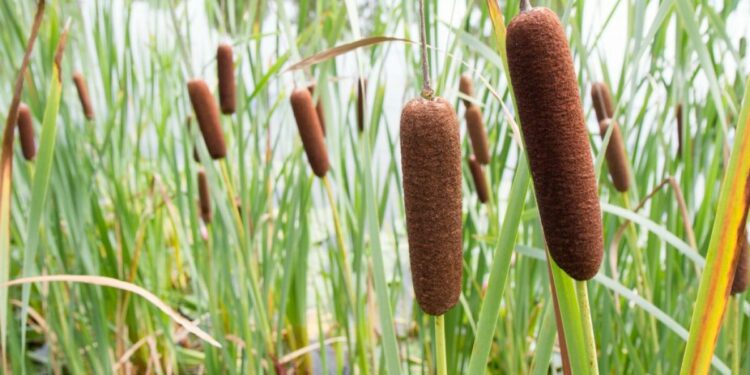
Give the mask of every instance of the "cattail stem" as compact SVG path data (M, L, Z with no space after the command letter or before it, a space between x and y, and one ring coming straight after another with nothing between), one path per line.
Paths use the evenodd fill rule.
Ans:
M446 347L445 338L445 330L444 315L439 315L434 317L435 328L436 344L436 358L435 356L437 371L437 375L447 375Z
M421 61L423 80L423 87L421 95L424 99L432 100L434 93L431 86L429 71L429 62L426 45L426 31L424 11L424 0L419 0L420 26L420 39L421 57Z
M589 375L599 375L596 345L594 336L590 310L587 286L587 281L576 281L576 293L579 307L582 319L582 324L584 336L585 350L587 357L587 362L589 366Z

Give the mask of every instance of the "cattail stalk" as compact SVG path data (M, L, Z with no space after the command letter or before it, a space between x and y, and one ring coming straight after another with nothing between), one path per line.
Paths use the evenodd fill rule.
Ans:
M359 132L362 133L364 130L365 123L364 122L365 108L367 84L367 78L359 78L357 86L357 123Z
M217 52L217 67L220 104L222 113L227 114L231 114L235 113L236 107L236 86L234 72L233 50L229 44L223 43L219 45Z
M489 148L487 136L482 117L482 114L478 106L471 106L466 109L465 116L469 135L474 153L478 162L484 165L489 164L490 158Z
M598 272L603 256L603 240L601 214L597 192L597 186L575 71L565 32L556 14L547 8L530 8L527 0L521 2L521 12L508 24L506 49L511 82L513 87L545 238L551 259L569 276L576 280L577 308L570 309L566 318L579 320L580 328L566 334L572 368L598 375L597 356L585 282ZM560 293L557 298L567 305L574 305L572 299ZM572 339L583 338L584 347ZM554 283L571 281L556 277Z
M474 154L469 157L469 163L470 171L472 175L474 183L478 198L481 203L486 203L489 199L489 190L486 178L481 165L476 158Z
M23 155L26 160L30 161L34 159L37 151L34 136L34 131L32 117L29 107L24 104L20 104L18 112L18 124L19 136Z
M198 79L194 79L188 82L188 90L193 109L197 119L198 124L210 155L214 159L220 159L226 157L226 149L224 137L220 122L219 111L215 101L205 81Z
M75 72L73 75L74 84L75 84L82 107L86 119L91 120L94 118L94 111L91 102L85 78L80 72Z
M682 104L678 103L675 107L675 115L677 127L678 152L678 156L682 156L683 140L683 125Z
M326 126L324 113L322 101L319 96L315 105L315 111L318 119L318 123L324 137L326 136ZM307 88L311 97L314 96L316 85L311 83Z
M292 92L290 100L300 136L310 165L316 176L321 177L325 176L329 168L329 163L327 150L321 125L313 103L312 97L308 89L298 88Z
M630 184L630 171L629 163L622 135L618 124L614 121L610 119L606 119L600 122L600 132L602 139L605 139L608 129L612 127L611 135L605 153L605 155L609 171L614 186L620 192L627 192Z
M212 209L210 201L209 188L205 171L199 170L197 175L199 198L199 206L201 219L207 224L211 222L212 218Z

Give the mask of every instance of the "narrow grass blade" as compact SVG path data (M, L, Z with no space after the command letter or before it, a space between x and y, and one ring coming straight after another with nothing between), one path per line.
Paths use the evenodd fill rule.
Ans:
M728 300L735 265L737 261L737 241L744 235L748 206L750 202L750 132L747 127L750 122L750 79L745 83L745 93L736 133L733 149L722 185L716 214L706 259L706 267L702 275L697 299L690 326L690 333L681 368L681 374L706 374L708 370Z

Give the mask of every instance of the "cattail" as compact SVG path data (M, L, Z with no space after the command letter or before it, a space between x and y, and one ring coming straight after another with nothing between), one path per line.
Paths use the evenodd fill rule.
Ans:
M601 211L597 194L597 185L572 58L564 30L555 13L546 8L535 8L519 13L507 27L507 54L511 81L514 89L544 234L552 258L564 271L577 280L589 280L598 272L603 256L603 241Z
M486 203L489 199L489 191L487 181L483 171L481 165L476 158L475 155L471 155L469 159L469 165L470 169L473 179L478 198L481 203Z
M322 102L320 98L318 98L315 107L316 114L318 118L319 127L321 128L323 136L326 136L326 126L323 108ZM316 86L315 84L308 85L310 96L314 96L314 93Z
M614 114L614 107L609 88L605 83L597 82L591 86L591 93L592 101L598 123L609 118L613 118Z
M75 72L73 75L74 84L75 84L82 107L86 119L91 120L94 118L94 112L91 103L88 90L84 76L79 72Z
M465 116L469 135L474 153L479 163L485 165L489 164L490 158L488 141L486 131L484 126L480 109L476 106L472 106L467 108Z
M217 62L219 93L220 104L222 113L227 114L233 114L236 109L236 87L234 74L233 57L233 52L232 48L229 44L223 43L218 46L216 58Z
M612 126L612 133L605 154L608 167L611 178L616 189L621 192L627 192L629 187L629 163L625 148L624 141L620 131L619 125L612 119L606 119L600 122L600 133L603 140L610 126Z
M37 151L34 136L34 132L31 112L28 106L24 104L20 104L18 111L18 122L19 136L23 155L26 160L30 161L34 159Z
M677 124L678 151L677 152L679 157L682 153L683 139L683 124L682 111L682 107L681 103L677 103L675 107L675 116Z
M462 269L462 176L460 138L457 117L451 105L441 97L430 100L418 98L408 102L402 110L400 128L404 195L411 270L413 274L413 285L418 303L425 312L432 315L441 315L457 303L461 291Z
M312 97L309 90L297 88L292 92L290 100L300 135L308 160L313 171L318 177L324 177L329 168L329 163L327 150L319 120L314 108Z
M200 129L210 155L214 159L220 159L226 157L226 149L223 132L220 124L219 113L216 103L205 81L198 79L193 79L188 82L188 90L190 98L197 120Z
M365 78L359 78L357 86L357 119L358 129L360 133L364 131L364 117L365 107L364 109L366 99L365 96L366 95L367 79Z
M473 97L473 82L471 78L468 74L462 74L460 77L459 87L459 91L463 94L468 97ZM467 99L462 99L467 109L471 107L473 103Z
M737 264L735 270L734 278L731 289L731 294L736 294L743 293L747 288L750 281L750 277L749 270L750 266L748 256L748 242L747 238L743 233L743 235L739 242L738 247L739 245Z
M202 219L205 223L210 223L212 218L212 212L209 193L209 189L207 179L204 171L199 169L198 174L199 205L200 210L200 214Z

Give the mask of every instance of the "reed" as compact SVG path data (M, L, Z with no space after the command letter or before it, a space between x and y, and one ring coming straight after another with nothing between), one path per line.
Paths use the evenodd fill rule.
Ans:
M412 279L417 301L423 310L430 315L442 315L457 303L461 291L462 269L462 184L460 139L457 118L452 106L442 98L432 99L417 98L408 102L402 111L400 125L404 197Z
M226 149L224 137L220 122L219 111L215 101L205 81L201 79L193 79L188 82L188 90L193 109L204 140L209 153L213 159L223 159L226 155Z
M611 135L605 153L608 168L613 184L618 191L623 192L627 192L630 185L630 164L627 155L623 138L618 123L611 119L604 119L599 124L601 137L604 139L609 128L612 127Z
M94 120L94 111L91 102L85 78L80 72L75 72L73 75L73 80L76 87L80 102L86 119L90 120Z
M469 165L475 187L479 201L484 204L489 200L489 190L487 180L481 165L474 154L469 157Z
M507 54L511 81L514 89L544 234L552 258L569 275L577 280L588 280L598 272L603 257L603 240L601 214L593 165L573 63L564 30L555 13L546 8L536 8L523 12L513 19L507 29Z
M309 89L298 88L293 91L290 98L291 105L296 121L298 129L308 161L315 175L319 177L324 177L329 169L329 162L327 150L321 125L313 103L312 97Z
M234 73L233 49L230 44L222 43L217 49L217 71L218 79L220 104L222 113L227 114L233 114L236 110L236 85Z
M478 106L472 105L466 109L465 116L469 135L474 153L478 162L484 165L489 164L490 160L489 146L487 136L482 117L482 114Z
M674 112L676 120L677 130L678 150L677 152L678 156L682 156L683 140L683 123L682 104L678 102L675 106Z
M34 136L34 132L32 116L29 107L24 104L20 104L18 111L18 123L17 123L22 151L23 156L28 162L35 158L37 150Z
M210 223L212 219L212 209L210 199L209 188L207 178L204 170L199 170L197 175L199 198L199 207L201 219L206 223Z

